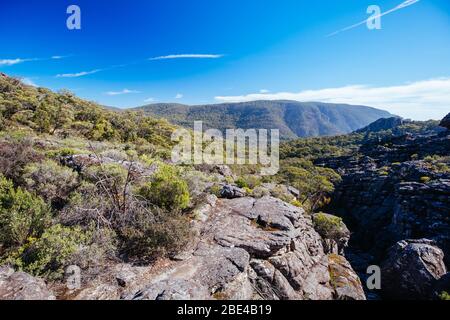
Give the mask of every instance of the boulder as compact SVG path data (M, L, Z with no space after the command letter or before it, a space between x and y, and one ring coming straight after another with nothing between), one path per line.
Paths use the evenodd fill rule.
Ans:
M232 199L244 197L246 193L245 192L244 190L235 186L229 185L224 185L221 191L220 192L220 197L228 199Z
M329 271L332 285L335 290L335 298L339 300L365 300L365 294L360 280L347 260L341 256L334 254L330 254L328 257L329 267Z
M24 272L16 272L12 269L8 267L0 267L0 300L55 300L55 297L53 293L42 279L34 277Z
M394 245L389 251L387 259L382 263L382 291L384 296L396 299L421 299L432 298L433 288L438 280L447 272L446 267L443 261L444 255L441 249L437 247L434 241L423 239L417 240L403 240Z

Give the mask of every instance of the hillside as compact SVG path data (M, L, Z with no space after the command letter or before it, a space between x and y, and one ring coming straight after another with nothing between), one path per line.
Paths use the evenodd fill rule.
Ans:
M55 93L47 89L27 86L15 79L0 73L0 300L7 299L249 299L361 300L372 297L434 299L448 296L450 287L446 281L450 247L448 215L450 208L450 135L448 119L424 122L385 120L373 123L362 132L330 137L320 137L283 141L280 151L280 172L273 176L260 176L258 167L247 165L175 165L169 161L172 145L170 137L175 126L135 111L115 112L66 92ZM380 265L392 285L385 284L381 291L367 291L364 281L368 264ZM67 287L65 275L74 265L81 269L81 285L74 289Z
M285 139L301 137L324 136L349 133L365 126L381 118L388 118L393 116L389 112L365 106L356 106L340 104L332 104L316 102L278 101L255 101L253 102L190 106L178 104L154 104L141 107L132 110L143 110L146 114L167 119L174 124L192 128L194 121L202 120L207 128L216 128L223 130L230 128L240 128L245 129L254 128L279 129L281 136Z

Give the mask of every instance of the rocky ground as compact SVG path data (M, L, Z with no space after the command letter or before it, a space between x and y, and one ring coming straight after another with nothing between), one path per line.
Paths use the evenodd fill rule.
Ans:
M120 268L114 267L109 270L110 276L100 282L94 282L80 290L69 292L65 291L62 296L73 299L261 299L354 299L363 300L365 296L360 280L346 259L335 250L325 249L338 247L326 245L324 239L314 230L312 220L303 210L269 196L258 199L244 197L218 200L211 196L207 207L202 210L202 221L195 222L197 237L192 246L175 257L164 265L157 267L134 267L126 264ZM0 298L21 298L26 297L53 298L54 294L47 289L40 291L39 296L27 295L26 288L19 288L17 273L8 274L9 270L4 270L1 279L5 279L0 286Z
M328 211L343 218L345 224L332 222L336 230L320 229L315 222L318 218L336 222L334 216L323 214L319 217L269 195L258 198L247 197L245 190L223 183L218 198L214 194L203 193L204 200L193 211L192 227L196 234L187 249L170 259L160 260L149 266L136 266L129 264L113 264L106 266L101 276L82 285L79 289L70 290L63 284L47 284L42 280L6 267L0 268L0 299L103 299L150 300L177 299L217 299L362 300L382 297L392 299L434 299L440 292L449 290L450 222L450 174L430 167L423 158L428 155L449 156L450 136L449 131L435 135L417 137L403 136L361 147L358 156L322 159L317 163L338 170L343 178L334 195ZM369 265L379 265L382 271L382 292L370 292L365 287L366 271ZM81 162L98 161L88 156L72 157L65 159L68 166L76 167ZM215 173L224 176L231 174L228 167L219 167ZM298 190L286 187L286 191L295 194ZM444 120L441 125L448 127L448 120Z
M382 292L384 296L397 299L410 298L420 299L433 297L442 288L443 278L450 263L450 226L449 222L450 204L450 172L437 170L423 159L429 156L448 156L450 148L450 131L417 137L405 135L368 144L360 148L360 155L335 159L321 159L322 164L337 169L343 177L343 181L338 187L328 211L342 217L352 232L350 246L347 250L347 256L362 278L368 265L375 264L383 266L384 286ZM442 127L450 128L447 116L441 123ZM432 286L441 288L433 291Z

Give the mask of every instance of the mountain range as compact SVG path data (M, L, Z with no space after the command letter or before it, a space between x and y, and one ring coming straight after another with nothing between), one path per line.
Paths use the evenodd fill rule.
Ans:
M288 139L302 137L326 136L349 133L364 127L379 119L394 117L389 112L371 107L317 102L303 102L280 100L278 101L257 101L238 103L232 103L188 106L190 105L165 103L153 104L131 109L136 111L141 109L145 114L160 118L164 118L177 125L192 128L194 121L204 121L204 128L216 128L223 131L229 128L237 128L248 129L252 128L271 129L279 129L282 139Z

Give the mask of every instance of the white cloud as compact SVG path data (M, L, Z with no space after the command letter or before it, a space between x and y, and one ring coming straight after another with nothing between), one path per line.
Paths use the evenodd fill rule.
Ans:
M155 99L151 97L146 99L145 98L144 102L149 102L150 103L155 101Z
M0 59L0 66L10 66L22 63L24 62L36 60L37 59L25 59L17 58L15 59Z
M343 103L357 105L365 105L380 108L403 117L419 120L436 119L440 119L450 111L450 77L445 78L439 78L420 81L395 86L377 87L365 85L353 85L335 88L330 88L315 90L308 90L297 92L261 93L254 93L238 96L217 96L215 99L222 102L242 102L260 100L285 100L308 101L318 101L332 103Z
M77 73L73 73L59 74L55 76L58 78L69 78L80 77L88 75L97 73L98 72L102 71L102 69L95 69L95 70L79 72Z
M261 93L265 94L263 93L269 93L270 91L266 89L262 89L258 92Z
M134 90L124 89L120 91L110 91L105 93L108 95L114 96L117 95L130 94L135 93L139 93L141 92Z
M339 30L332 33L327 36L333 36L342 32L350 30L359 26L362 25L366 24L369 20L373 20L381 17L394 12L412 5L417 3L421 0L407 0L393 8L376 16L370 17L367 19L352 25Z
M223 57L223 55L221 54L172 54L170 55L161 56L150 58L148 59L151 60L159 60L178 59L215 59Z
M183 98L183 94L178 93L177 95L176 93L175 99L182 99Z

